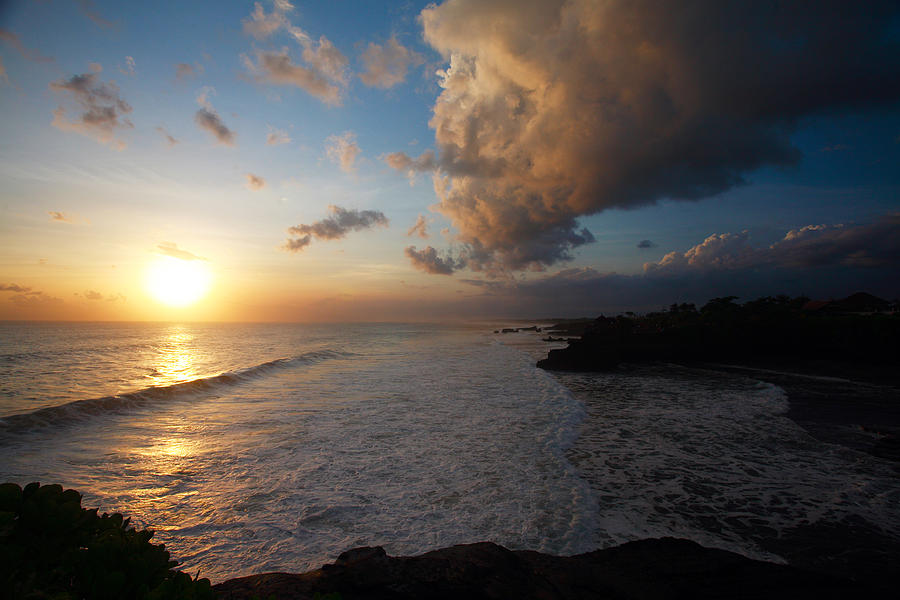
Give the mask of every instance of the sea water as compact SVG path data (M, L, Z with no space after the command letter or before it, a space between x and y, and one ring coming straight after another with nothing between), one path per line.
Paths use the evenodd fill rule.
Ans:
M896 477L889 463L815 440L783 416L788 402L779 388L747 378L662 366L605 374L550 374L533 365L548 348L537 333L492 334L495 325L30 324L0 323L0 481L58 483L85 493L83 505L128 514L138 526L152 528L187 570L215 580L265 571L305 571L330 561L349 547L381 544L391 555L414 554L454 544L490 540L511 548L573 554L649 536L676 535L759 558L779 559L758 547L759 532L776 532L799 523L856 514L900 537Z

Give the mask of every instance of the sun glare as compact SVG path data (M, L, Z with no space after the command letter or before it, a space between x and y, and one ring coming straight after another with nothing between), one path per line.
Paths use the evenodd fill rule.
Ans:
M145 282L147 290L152 297L164 304L174 307L182 307L190 305L201 299L208 292L212 278L209 268L201 260L194 260L188 261L162 255L149 265L146 272Z

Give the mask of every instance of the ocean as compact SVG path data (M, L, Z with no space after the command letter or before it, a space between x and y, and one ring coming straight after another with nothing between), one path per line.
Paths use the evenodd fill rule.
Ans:
M83 506L130 515L137 526L152 528L185 570L216 581L266 571L300 572L318 567L354 546L381 545L392 555L409 555L455 544L491 540L507 547L570 555L646 537L676 536L757 558L784 562L792 552L777 543L803 527L861 522L883 539L900 540L900 485L892 462L842 446L819 441L785 416L790 402L781 388L746 376L668 365L635 367L604 374L549 373L533 366L553 345L534 332L498 335L493 330L510 324L145 324L0 322L0 481L58 483L84 493Z

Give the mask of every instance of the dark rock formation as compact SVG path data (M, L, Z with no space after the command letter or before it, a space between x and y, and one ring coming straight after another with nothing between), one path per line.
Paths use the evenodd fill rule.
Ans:
M332 564L304 574L271 573L233 579L214 586L220 598L226 600L275 597L281 600L296 600L338 596L344 600L365 599L492 599L509 598L542 600L596 598L635 599L692 598L841 598L873 595L873 591L829 575L815 574L787 566L752 560L727 551L705 548L693 542L671 538L631 542L621 546L570 557L558 557L531 551L511 551L489 542L449 547L413 557L389 557L381 547L355 549L344 553Z

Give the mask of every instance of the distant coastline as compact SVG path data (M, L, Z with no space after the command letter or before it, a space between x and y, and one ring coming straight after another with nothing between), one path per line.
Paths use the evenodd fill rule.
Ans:
M565 348L550 350L547 358L538 361L537 366L549 370L592 372L619 369L630 363L661 361L708 369L733 372L775 384L786 391L791 406L787 416L823 442L837 443L900 463L900 349L900 313L896 304L865 293L858 293L838 301L813 301L807 298L767 297L738 305L733 297L715 298L699 309L689 304L674 304L666 311L639 316L632 314L559 323L545 330L557 335L581 335Z

